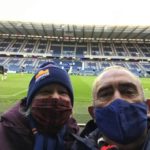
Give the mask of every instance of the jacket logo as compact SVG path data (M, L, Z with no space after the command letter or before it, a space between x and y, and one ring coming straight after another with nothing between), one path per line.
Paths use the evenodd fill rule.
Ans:
M38 72L38 73L35 77L36 81L34 82L36 82L41 79L49 75L49 70L47 68L46 70L42 70Z

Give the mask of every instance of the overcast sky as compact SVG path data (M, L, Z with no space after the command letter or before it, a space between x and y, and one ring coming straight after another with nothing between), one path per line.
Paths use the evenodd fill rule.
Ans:
M0 0L0 20L14 21L24 21L41 22L68 24L89 24L94 25L92 24L105 25L141 25L150 25L150 0L52 0Z

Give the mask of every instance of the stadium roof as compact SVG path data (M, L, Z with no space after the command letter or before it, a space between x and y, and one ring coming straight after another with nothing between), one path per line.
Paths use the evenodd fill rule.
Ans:
M150 26L136 26L126 25L122 26L116 25L110 26L112 25L86 25L60 24L40 23L31 22L11 21L0 21L0 36L19 37L44 38L65 40L74 41L82 40L95 41L106 40L104 39L111 40L126 40L145 41L149 41L150 39Z

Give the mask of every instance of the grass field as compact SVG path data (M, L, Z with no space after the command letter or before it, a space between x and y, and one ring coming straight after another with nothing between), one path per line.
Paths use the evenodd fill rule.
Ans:
M29 82L32 77L32 74L23 74L25 75L19 74L8 74L8 76L7 80L2 81L1 79L0 82L0 113L4 112L5 111L10 107L17 101L26 96ZM93 80L96 78L93 76L71 76L72 84L73 82L74 94L74 115L78 122L81 123L86 123L89 118L90 117L87 110L87 107L92 104L91 95L92 86ZM146 99L147 98L150 98L150 78L141 78L141 81L143 85Z

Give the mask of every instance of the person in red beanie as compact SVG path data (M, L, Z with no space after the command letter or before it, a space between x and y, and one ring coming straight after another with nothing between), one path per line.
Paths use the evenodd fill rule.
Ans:
M29 85L27 96L9 110L3 114L2 113L0 124L0 150L69 150L71 147L74 140L72 134L78 134L79 128L76 121L72 116L73 101L74 101L73 91L70 79L68 73L64 70L55 65L50 63L45 63L47 64L41 66L32 78Z

